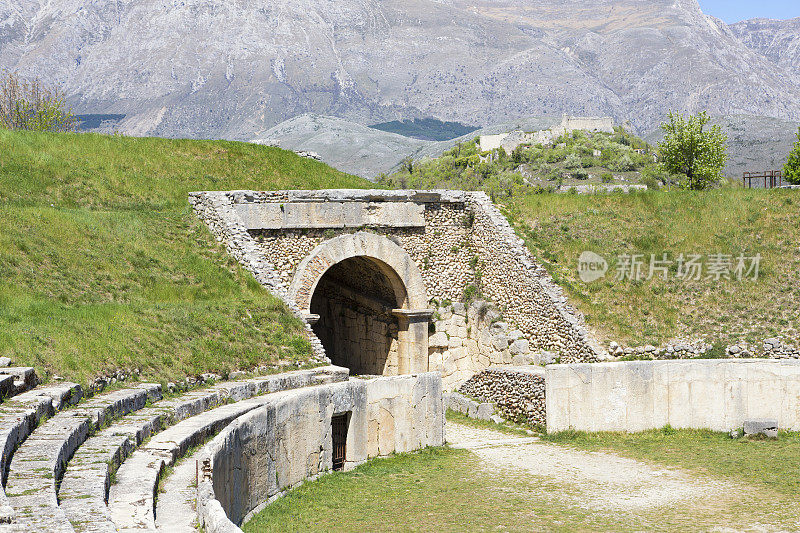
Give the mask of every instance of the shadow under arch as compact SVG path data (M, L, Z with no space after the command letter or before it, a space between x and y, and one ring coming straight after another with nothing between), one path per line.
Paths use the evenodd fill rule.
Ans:
M353 373L390 375L423 372L428 370L428 323L433 312L427 308L428 299L421 273L407 252L386 237L366 232L359 232L334 238L320 244L299 265L289 290L289 297L301 310L321 341L333 363L350 368Z

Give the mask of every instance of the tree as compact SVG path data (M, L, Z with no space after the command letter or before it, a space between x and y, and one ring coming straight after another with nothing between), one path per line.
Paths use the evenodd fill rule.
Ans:
M788 182L796 185L800 185L800 128L798 128L797 139L793 148L789 155L788 161L784 167L783 173Z
M60 91L48 89L38 79L31 81L26 80L13 72L3 71L0 75L0 127L11 129L64 132L77 130L77 121L66 103L65 97Z
M685 184L687 188L694 190L703 190L722 180L722 173L727 161L726 136L719 126L714 125L708 129L703 129L710 121L709 115L705 112L685 117L679 113L670 112L667 121L661 124L666 137L658 146L661 168L671 174L681 174L686 176Z

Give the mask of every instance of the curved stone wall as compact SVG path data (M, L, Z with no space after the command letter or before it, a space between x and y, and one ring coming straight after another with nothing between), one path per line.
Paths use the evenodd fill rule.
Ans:
M348 414L346 449L344 469L349 470L369 459L444 444L444 415L441 378L437 372L366 380L354 378L347 382L324 385L275 394L274 401L243 416L229 426L204 448L198 460L197 509L200 525L208 532L239 532L239 525L285 491L332 468L333 447L332 420L334 415Z

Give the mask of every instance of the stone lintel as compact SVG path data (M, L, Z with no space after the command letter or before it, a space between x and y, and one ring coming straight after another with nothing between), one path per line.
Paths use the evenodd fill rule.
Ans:
M320 319L321 318L319 314L314 314L308 313L310 314L304 314L303 317L304 321L308 324L313 326L313 325L317 323Z
M314 229L326 229L357 228L366 226L404 228L425 226L424 205L413 202L360 202L326 201L328 202L247 203L235 204L234 209L245 227L249 230Z
M411 322L428 321L433 315L435 311L432 309L420 309L416 310L398 309L393 309L392 313L399 318L403 318Z

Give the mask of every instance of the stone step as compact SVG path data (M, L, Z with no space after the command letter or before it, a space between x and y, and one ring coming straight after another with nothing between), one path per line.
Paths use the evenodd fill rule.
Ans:
M11 375L14 379L14 394L18 394L32 389L38 385L38 380L33 367L5 367L0 369L0 374L5 375Z
M16 394L17 390L15 384L16 378L12 375L7 375L0 373L0 400L8 398Z
M156 435L147 443L134 452L128 460L123 463L117 472L117 483L111 487L108 504L112 519L119 532L156 531L155 513L158 485L165 468L170 467L192 447L202 444L238 417L270 401L275 396L283 393L274 393L221 406L183 421Z
M163 480L161 489L156 500L155 524L157 531L167 533L196 533L198 524L196 509L197 487L197 460L203 452L202 447L189 457L182 458L173 468L172 472Z
M148 400L161 399L161 387L157 384L141 384L136 386L99 395L71 409L58 413L36 429L32 433L14 454L11 462L6 488L8 500L16 515L14 522L18 530L72 532L73 528L58 503L58 488L67 465L76 450L86 440L90 433L113 419L144 407Z
M317 369L291 372L217 384L206 389L189 392L178 397L163 400L119 420L87 440L75 454L61 483L59 494L60 504L76 531L87 532L116 532L117 528L113 521L108 507L110 483L119 466L143 442L168 426L182 421L228 402L234 402L271 392L299 388L311 385L347 380L348 373L346 369L335 367L323 367Z
M0 408L0 473L2 473L2 484L4 488L8 477L9 467L13 454L39 424L43 418L51 416L65 407L76 404L80 401L82 392L79 385L72 383L61 383L38 388L18 395L2 404ZM14 512L8 501L5 490L0 489L0 524L6 524L11 523L14 517Z

